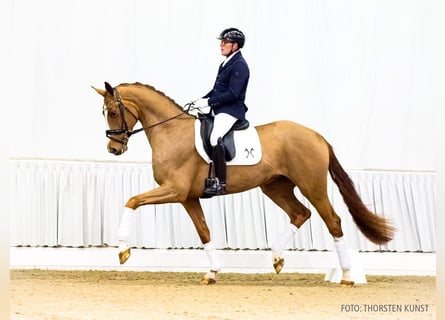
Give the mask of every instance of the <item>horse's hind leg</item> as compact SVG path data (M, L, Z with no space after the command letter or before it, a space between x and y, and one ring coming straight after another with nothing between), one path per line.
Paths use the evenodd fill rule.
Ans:
M342 269L343 273L341 284L350 285L354 284L350 277L350 272L351 264L344 240L340 217L336 214L332 206L326 193L326 188L319 188L316 192L308 193L302 191L303 195L309 200L316 209L325 223L330 233L333 237L336 250L340 265Z
M284 259L282 254L287 244L293 237L297 231L298 228L309 218L311 214L310 210L303 205L295 196L294 191L295 185L290 180L283 176L281 176L261 186L262 190L268 197L288 214L291 223L283 231L275 242L271 246L273 258L273 265L277 274L281 271L284 265Z

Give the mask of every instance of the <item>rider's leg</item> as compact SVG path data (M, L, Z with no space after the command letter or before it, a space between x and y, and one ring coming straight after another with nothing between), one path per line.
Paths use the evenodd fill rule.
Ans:
M214 166L216 179L213 180L213 185L207 186L204 192L204 196L211 196L224 194L227 191L225 190L226 184L226 169L225 152L224 147L222 142L222 138L231 128L238 119L228 114L220 113L215 116L214 127L211 134L210 141L213 148L212 155L213 164Z
M214 121L214 125L210 138L210 142L213 147L215 147L218 143L218 139L224 137L224 136L232 127L238 119L234 117L231 115L224 113L219 113L215 115Z
M220 137L218 144L213 147L212 155L214 171L215 176L208 179L206 183L206 187L203 194L204 197L212 197L212 196L225 194L226 190L226 169L225 152L221 137ZM209 165L212 166L212 163Z
M217 145L213 147L213 155L212 155L215 171L215 175L218 179L217 182L219 182L225 189L226 181L226 170L225 151L223 143L221 138L219 138L218 143Z

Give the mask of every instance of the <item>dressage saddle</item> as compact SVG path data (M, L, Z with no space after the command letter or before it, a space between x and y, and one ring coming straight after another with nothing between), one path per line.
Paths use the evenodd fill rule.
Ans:
M249 120L237 120L230 130L226 133L222 139L223 144L225 151L225 160L228 161L232 160L235 156L236 152L234 140L234 131L239 130L246 130L249 126ZM212 158L212 147L210 143L210 137L214 124L214 117L210 114L200 114L198 118L201 122L200 133L203 143L204 149L211 160Z

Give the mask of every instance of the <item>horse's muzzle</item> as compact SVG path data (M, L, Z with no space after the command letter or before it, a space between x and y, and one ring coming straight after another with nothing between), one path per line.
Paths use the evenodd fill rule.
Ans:
M118 148L109 144L108 145L108 152L113 154L117 156L123 154L127 149L127 145L121 144Z

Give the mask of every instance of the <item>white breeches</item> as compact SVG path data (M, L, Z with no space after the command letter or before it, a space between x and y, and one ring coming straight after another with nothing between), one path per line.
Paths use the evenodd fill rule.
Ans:
M234 117L231 115L224 113L220 113L215 115L214 121L214 125L210 138L210 142L212 146L216 146L219 138L224 136L231 128L238 119Z

